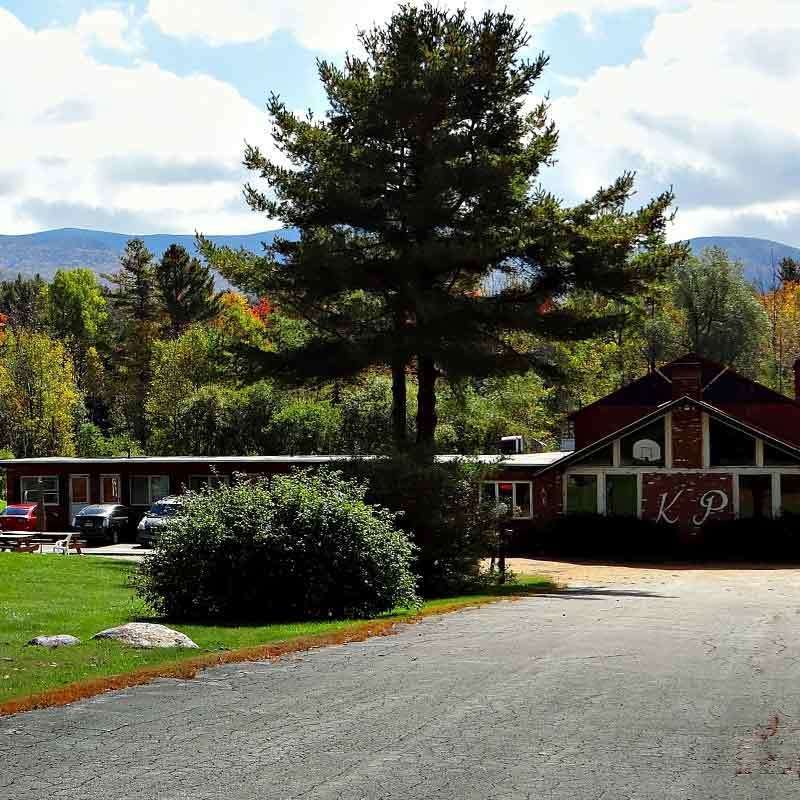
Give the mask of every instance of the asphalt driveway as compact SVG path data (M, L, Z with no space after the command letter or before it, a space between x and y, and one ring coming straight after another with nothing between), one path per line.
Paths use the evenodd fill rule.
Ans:
M195 681L168 680L55 709L0 719L0 798L211 800L291 798L444 798L683 799L800 798L800 571L714 572L668 574L634 586L615 583L577 587L562 595L542 596L461 612L404 628L399 634L312 652L275 662L214 668Z

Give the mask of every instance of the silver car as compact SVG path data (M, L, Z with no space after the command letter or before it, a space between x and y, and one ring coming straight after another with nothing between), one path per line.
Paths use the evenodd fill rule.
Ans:
M169 519L178 513L183 502L180 497L169 496L155 502L142 518L137 527L137 544L146 547L152 547L160 529L167 523Z

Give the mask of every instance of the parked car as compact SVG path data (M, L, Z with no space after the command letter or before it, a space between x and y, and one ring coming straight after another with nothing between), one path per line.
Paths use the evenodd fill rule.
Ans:
M145 547L151 547L157 536L160 528L164 526L170 518L176 515L182 506L181 498L173 496L168 496L154 503L141 520L137 527L137 543Z
M86 540L99 539L116 542L128 532L130 515L128 507L117 504L93 504L85 507L73 517L72 527L79 531Z
M18 503L9 505L0 513L0 530L5 531L38 531L37 503Z

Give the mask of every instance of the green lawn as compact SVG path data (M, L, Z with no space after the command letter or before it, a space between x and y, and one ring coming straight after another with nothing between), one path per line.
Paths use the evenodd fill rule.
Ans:
M157 620L130 588L129 580L134 567L131 563L93 557L1 553L0 558L0 702L36 694L80 681L128 673L142 668L173 664L181 660L197 658L199 652L174 649L136 650L111 642L92 641L90 637L100 630L134 620ZM364 621L340 621L287 624L225 626L216 625L176 624L170 626L185 633L201 647L200 655L289 641L302 637L339 633L364 628ZM422 613L431 613L507 595L552 588L547 579L523 575L517 583L505 586L492 594L434 600L425 603ZM53 650L25 646L35 635L72 634L83 640L81 645ZM400 612L380 618L401 620L410 616L409 612Z

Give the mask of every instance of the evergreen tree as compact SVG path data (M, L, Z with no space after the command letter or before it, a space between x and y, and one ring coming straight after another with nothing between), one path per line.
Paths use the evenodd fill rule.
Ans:
M120 259L120 269L115 273L103 276L114 287L109 294L112 306L120 318L140 322L149 322L158 319L160 311L155 285L156 273L152 254L141 239L132 239L127 244L124 252Z
M156 267L155 280L159 295L170 321L170 330L173 335L178 335L192 322L208 320L216 315L220 308L218 295L214 291L214 278L210 269L196 258L192 258L185 248L173 243L164 253L160 262Z
M46 326L48 291L47 283L38 274L31 278L23 277L20 273L14 281L0 281L0 311L6 318L6 323L13 328L24 327L30 330L44 330Z
M781 259L779 263L779 276L782 283L796 282L800 281L800 262L788 256Z
M114 372L114 392L128 432L141 442L147 438L145 403L151 376L151 363L153 346L158 337L162 312L155 286L155 268L152 254L139 238L128 242L120 261L120 269L114 274L105 276L112 286L109 298L117 330L117 338L113 360ZM118 428L124 423L120 419Z
M634 189L631 174L571 210L535 185L542 167L551 164L558 138L544 103L527 111L531 91L548 61L542 54L530 62L521 56L531 42L523 27L509 13L486 13L479 19L429 6L401 6L386 25L358 34L366 57L347 56L343 68L321 61L318 71L330 105L326 119L298 118L274 95L269 103L275 142L291 166L272 161L256 147L247 147L244 164L271 185L272 196L246 185L245 196L252 208L301 231L299 240L277 239L261 258L203 246L211 261L228 278L249 292L276 298L283 308L312 323L316 333L294 352L253 355L270 372L281 371L300 381L354 375L371 366L387 366L392 374L394 436L399 444L406 433L406 376L411 367L417 376L417 442L429 451L436 428L436 384L441 375L459 379L548 368L542 352L516 348L509 334L518 331L550 338L577 338L612 325L616 315L580 316L557 300L574 288L612 295L635 292L648 274L681 257L685 248L664 246L664 229L672 195L666 192L637 213L624 211ZM506 278L499 292L482 292L488 277L499 274Z

